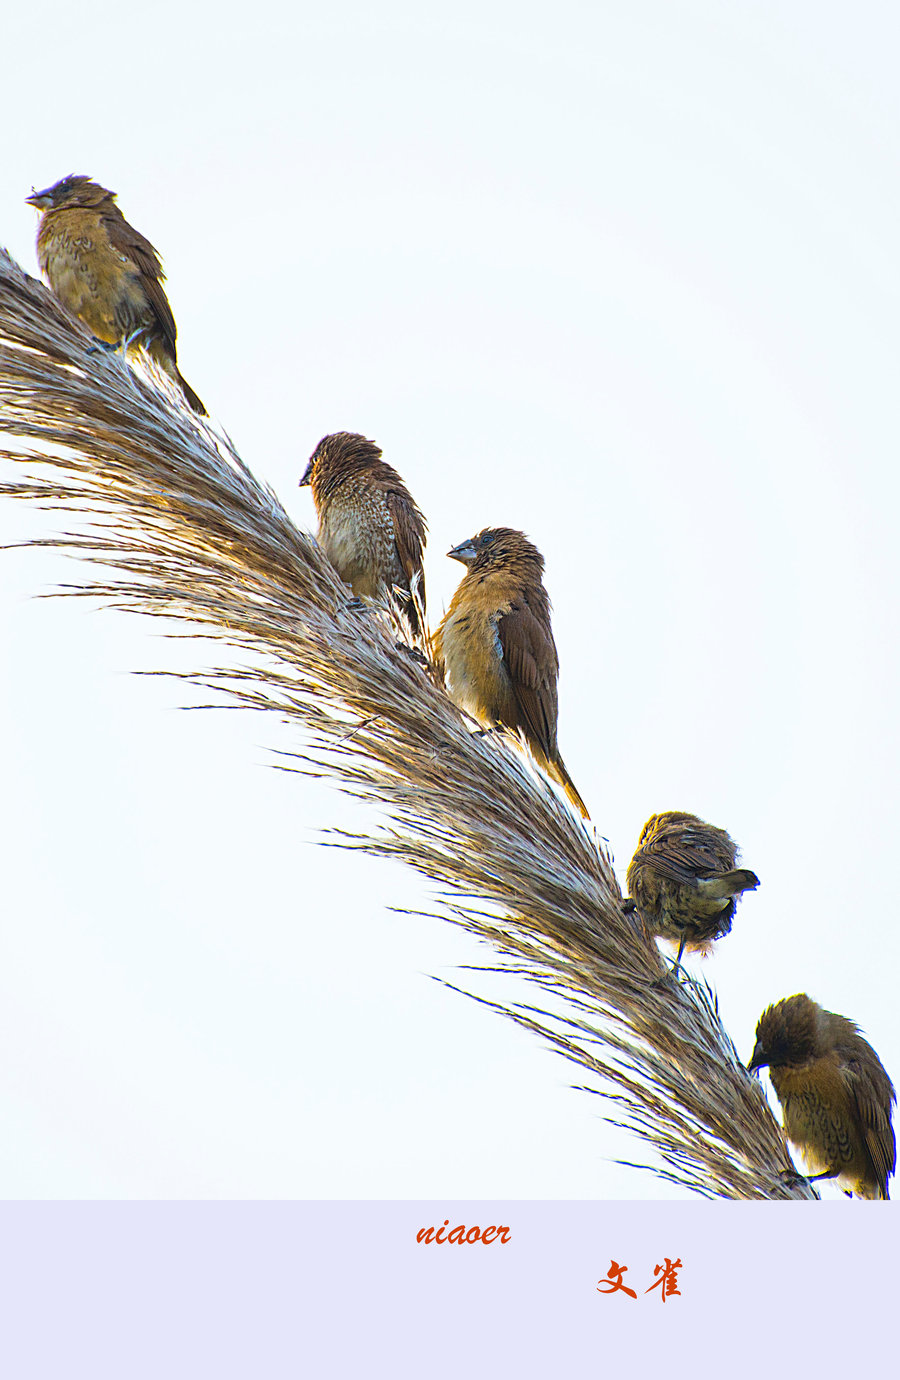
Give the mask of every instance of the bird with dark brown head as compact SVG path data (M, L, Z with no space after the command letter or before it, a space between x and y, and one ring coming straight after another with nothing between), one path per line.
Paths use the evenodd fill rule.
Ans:
M737 902L743 892L757 888L760 880L752 871L735 867L738 855L736 845L726 832L687 812L669 811L654 815L644 824L636 851L627 870L627 887L649 933L677 943L676 973L685 948L707 953L713 941L729 933Z
M427 530L425 520L397 472L383 460L381 448L360 434L342 432L326 436L318 443L300 481L300 486L310 485L319 521L317 541L342 580L351 587L355 595L382 602L389 598L406 616L414 637L424 636L425 592L423 558Z
M42 213L37 238L37 252L40 268L56 297L73 314L80 318L100 341L112 346L127 342L142 345L180 387L191 409L202 415L207 414L203 404L181 375L176 362L176 324L162 284L164 279L160 258L151 243L128 223L116 204L116 194L83 175L70 175L25 199Z
M826 1010L804 994L797 994L766 1008L757 1025L755 1046L747 1068L752 1072L767 1066L783 1111L785 1135L800 1150L813 1179L834 1178L846 1193L870 1200L889 1199L888 1182L896 1167L896 1142L890 1118L897 1094L878 1056L852 1020Z
M549 599L542 583L544 557L522 533L508 528L487 528L447 553L468 568L434 637L435 660L443 670L450 694L459 707L488 727L502 727L522 736L539 766L561 787L572 804L588 819L588 812L568 773L557 746L558 694L558 655L551 628Z

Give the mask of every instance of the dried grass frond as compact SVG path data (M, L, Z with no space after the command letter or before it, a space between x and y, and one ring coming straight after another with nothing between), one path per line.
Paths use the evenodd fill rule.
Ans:
M227 648L226 665L187 678L244 706L273 713L297 726L304 747L284 752L283 767L335 778L346 791L379 807L388 822L365 837L340 836L339 843L407 863L438 887L437 912L493 945L493 969L527 978L542 995L536 1006L487 1004L545 1040L590 1076L589 1091L605 1095L616 1113L608 1118L656 1149L655 1174L702 1195L732 1198L814 1198L813 1188L796 1182L786 1144L756 1080L745 1073L707 987L659 982L666 971L654 943L622 909L619 887L601 840L575 816L521 754L499 735L478 737L417 660L398 644L392 624L348 605L348 594L310 536L294 527L273 491L255 479L226 438L185 409L182 398L151 365L143 375L116 355L89 353L90 336L44 289L4 255L0 259L0 454L22 465L25 477L2 486L2 492L66 514L77 530L32 544L60 547L104 569L64 592L93 595L119 608L176 620Z

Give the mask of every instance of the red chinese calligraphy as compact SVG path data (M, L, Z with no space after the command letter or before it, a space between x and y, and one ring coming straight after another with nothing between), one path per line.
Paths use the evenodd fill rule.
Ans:
M615 1260L611 1260L611 1264L605 1280L598 1281L597 1291L606 1294L611 1294L621 1290L634 1300L637 1293L623 1283L622 1276L627 1270L629 1266L618 1264Z
M657 1264L654 1267L654 1274L660 1277L644 1291L648 1294L651 1290L661 1286L661 1299L665 1302L669 1296L676 1294L680 1295L681 1291L678 1287L678 1278L677 1273L678 1269L683 1268L680 1256L674 1262L665 1256L665 1266Z

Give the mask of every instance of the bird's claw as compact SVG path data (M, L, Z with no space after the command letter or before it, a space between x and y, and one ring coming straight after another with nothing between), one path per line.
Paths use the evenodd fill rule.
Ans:
M677 990L683 987L696 987L696 981L687 971L680 962L675 962L673 966L658 979L653 980L650 987L661 987L671 983Z
M789 1188L794 1188L806 1184L810 1184L812 1180L795 1170L786 1170L779 1173L779 1181Z
M93 344L87 349L86 354L97 354L102 352L111 353L121 353L125 356L130 348L145 332L144 327L140 327L117 342L104 341L97 337L93 337Z
M420 649L398 640L394 644L396 649L401 651L414 662L424 668L429 668L431 664L426 656L422 653Z
M432 749L432 758L437 759L443 756L452 756L460 754L460 749L454 745L449 743L445 743Z

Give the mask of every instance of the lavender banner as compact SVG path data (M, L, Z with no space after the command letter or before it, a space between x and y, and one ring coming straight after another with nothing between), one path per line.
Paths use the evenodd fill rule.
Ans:
M832 1375L851 1365L861 1374L893 1344L894 1256L899 1221L895 1205L475 1201L471 1202L24 1203L0 1205L0 1374L19 1380L83 1376L98 1380L316 1376L601 1375L615 1363L635 1374L720 1374L742 1377L763 1364L824 1361Z

